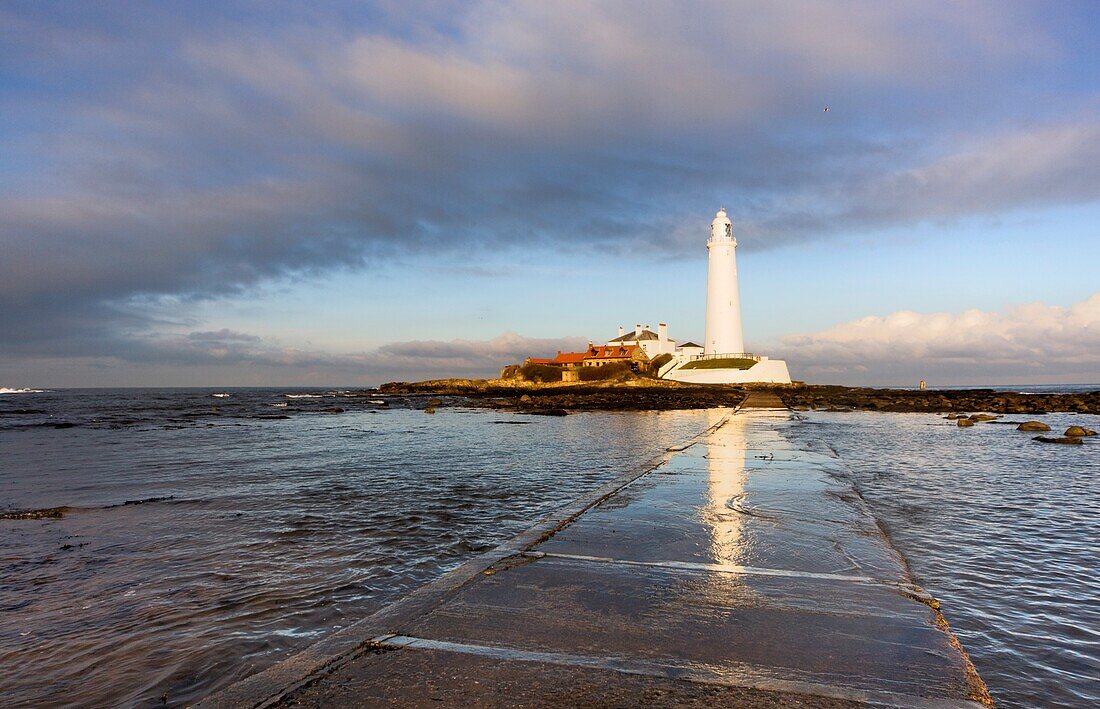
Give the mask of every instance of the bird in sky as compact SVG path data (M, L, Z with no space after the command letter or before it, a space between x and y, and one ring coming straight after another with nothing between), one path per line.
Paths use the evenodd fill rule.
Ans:
M827 105L825 108L824 106L823 112L827 112L829 111L829 107Z

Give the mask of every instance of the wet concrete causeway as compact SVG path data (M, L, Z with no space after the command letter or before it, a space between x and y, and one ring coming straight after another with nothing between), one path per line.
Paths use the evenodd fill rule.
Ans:
M619 479L574 504L560 519L548 521L491 553L469 563L398 604L348 628L298 656L206 699L203 706L325 705L340 706L512 706L567 705L854 706L951 707L989 704L989 696L931 597L916 586L847 477L844 463L826 448L808 450L788 442L782 431L801 422L775 400L756 398L737 412L715 411L711 430L669 454L647 473Z

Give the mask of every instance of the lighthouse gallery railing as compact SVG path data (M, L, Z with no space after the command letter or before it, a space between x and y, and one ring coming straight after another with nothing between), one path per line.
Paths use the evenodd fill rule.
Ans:
M761 357L757 356L752 353L715 353L713 354L708 354L694 355L690 358L692 361L699 360L730 359L752 359L757 361L761 361Z

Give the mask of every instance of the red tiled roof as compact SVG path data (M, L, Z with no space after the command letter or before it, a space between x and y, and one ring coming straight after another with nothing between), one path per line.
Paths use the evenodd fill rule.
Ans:
M580 364L585 359L587 352L581 352L573 353L558 353L556 357L552 360L555 364Z
M527 363L543 365L569 365L573 364L578 365L582 363L588 353L584 352L578 352L574 353L566 352L560 352L553 358L542 358L530 357L525 360Z
M634 352L638 349L638 345L619 345L615 346L591 346L583 358L586 360L596 360L627 359L633 356Z

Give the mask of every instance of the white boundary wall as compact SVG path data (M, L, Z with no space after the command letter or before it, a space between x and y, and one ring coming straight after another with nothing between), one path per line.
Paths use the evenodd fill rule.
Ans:
M661 378L687 383L708 384L763 383L773 383L790 384L791 380L785 360L763 359L748 369L681 369L682 365L691 360L674 361L675 366L661 372Z

